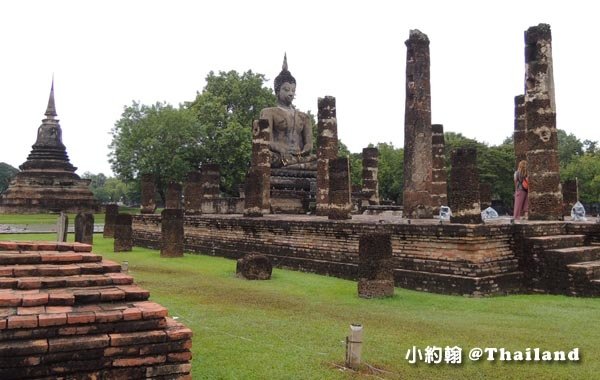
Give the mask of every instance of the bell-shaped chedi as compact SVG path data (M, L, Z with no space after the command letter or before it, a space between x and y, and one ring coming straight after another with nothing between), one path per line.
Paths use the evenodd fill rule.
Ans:
M25 163L20 166L21 172L17 173L0 199L0 213L31 213L64 211L68 212L91 211L97 210L98 206L89 187L89 180L81 179L75 172L76 168L70 162L64 145L62 141L62 131L57 116L54 98L54 84L52 83L47 109L42 124L38 129L37 138Z

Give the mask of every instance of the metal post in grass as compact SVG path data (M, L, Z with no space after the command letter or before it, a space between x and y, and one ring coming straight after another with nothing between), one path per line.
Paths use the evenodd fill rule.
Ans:
M350 335L346 337L346 361L345 363L346 367L355 370L360 366L362 349L362 340L363 328L361 324L350 324Z

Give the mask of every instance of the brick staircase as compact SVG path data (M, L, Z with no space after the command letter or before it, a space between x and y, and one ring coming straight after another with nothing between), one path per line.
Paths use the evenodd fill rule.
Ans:
M535 292L576 296L600 296L600 244L594 243L586 246L586 235L550 235L546 236L529 237L524 239L524 253L521 264L524 269L527 287Z
M75 243L30 243L0 242L0 379L106 379L190 379L191 330L170 318L166 308L148 300L149 292L133 284L133 278L121 272L121 266L91 252L91 245Z

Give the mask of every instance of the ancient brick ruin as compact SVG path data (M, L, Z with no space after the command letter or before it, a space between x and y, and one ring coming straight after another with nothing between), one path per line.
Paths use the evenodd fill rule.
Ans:
M114 231L117 217L119 213L119 206L115 204L106 204L105 207L105 221L103 231L103 237L114 237Z
M173 209L177 209L182 208L182 186L178 183L172 182L168 184L166 195L165 204L165 208Z
M131 251L133 246L132 239L132 216L129 214L123 214L121 213L116 216L114 231L114 239L113 246L114 252L127 252Z
M94 221L94 215L91 213L85 213L79 212L75 218L75 242L77 242L91 245L93 243Z
M270 196L271 188L270 184L271 170L271 156L269 148L269 125L268 120L262 119L254 122L253 129L251 167L247 173L245 185L245 195L244 216L259 216L270 213Z
M486 209L492 205L492 185L489 183L480 183L479 186L479 194L480 206L481 210L485 210Z
M338 150L337 120L336 115L336 102L335 97L329 96L318 99L318 120L317 131L318 135L317 139L318 143L317 158L317 174L316 185L317 189L316 198L316 215L328 215L329 201L329 161L333 159L337 158Z
M160 234L161 238L160 249L160 257L179 257L183 256L184 246L184 229L183 222L184 214L182 209L164 209L161 213L161 223Z
M378 148L369 147L362 150L362 199L365 204L360 206L375 205L380 205L378 179L378 170L379 152Z
M0 354L0 378L5 379L168 379L191 379L191 330L170 318L166 308L148 300L149 292L133 284L133 278L121 272L121 266L91 252L92 246L78 243L12 242L0 242Z
M514 124L513 141L515 153L515 169L517 168L520 161L527 159L527 137L526 128L525 105L525 99L524 95L519 95L514 98Z
M411 30L409 38L406 42L407 49L406 72L406 93L404 143L404 164L403 215L407 218L432 218L431 186L432 180L432 145L430 67L429 40L427 36L418 30Z
M529 220L562 220L562 195L560 189L559 160L558 153L558 141L556 123L556 110L554 89L550 26L545 23L534 27L530 27L525 33L525 61L526 65L525 88L525 112L528 168L529 178Z
M328 174L329 176L329 195L328 218L332 220L338 220L351 219L352 204L351 199L350 174L349 171L349 161L347 157L342 158L337 158L329 160Z
M78 169L70 163L65 146L62 141L62 130L57 117L54 96L54 84L52 84L47 109L42 124L38 129L36 141L26 161L19 167L21 171L14 176L5 192L0 196L0 213L18 213L63 212L96 211L100 208L89 187L90 181L82 179L74 172Z
M237 260L236 269L236 275L239 277L250 280L267 280L271 278L272 272L272 264L267 256L259 254L248 254Z
M445 162L445 145L443 124L432 124L432 174L431 191L432 211L434 215L438 215L440 207L448 205L447 192L447 176Z
M451 151L451 162L450 181L448 187L448 194L449 204L452 214L450 219L452 223L482 223L479 189L479 178L477 166L477 152L475 148L460 148Z
M360 237L359 244L358 285L358 296L365 298L376 298L393 296L394 292L394 279L391 235L387 234L368 234Z
M184 205L185 213L189 215L201 214L201 206L202 202L201 193L201 174L199 170L189 172L184 183L183 187Z
M152 214L155 212L157 205L156 206L155 195L156 191L155 178L153 174L142 174L141 177L141 201L140 212L143 214Z

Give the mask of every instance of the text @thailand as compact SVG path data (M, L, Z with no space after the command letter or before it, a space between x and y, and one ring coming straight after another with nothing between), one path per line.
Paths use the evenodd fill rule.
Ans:
M487 347L483 348L477 347L469 349L465 356L461 347L456 346L452 347L428 346L421 348L414 346L407 350L405 358L410 364L415 364L421 362L428 364L461 364L463 361L463 356L470 361L489 361L512 362L578 362L580 358L579 348L574 348L568 351L563 350L553 351L540 348L527 348L520 350L511 350L504 348Z

